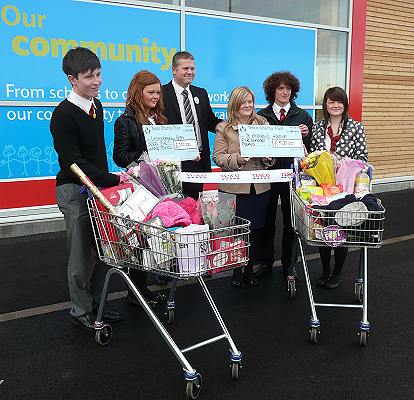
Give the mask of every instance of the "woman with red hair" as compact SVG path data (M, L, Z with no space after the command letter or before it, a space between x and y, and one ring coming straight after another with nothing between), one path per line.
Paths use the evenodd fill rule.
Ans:
M155 125L167 123L167 119L164 114L164 110L161 87L160 81L156 75L146 70L142 70L134 75L131 81L127 93L125 112L116 120L114 127L115 136L114 141L113 160L120 167L126 167L132 163L148 157L147 152L147 147L143 130L143 125ZM156 307L159 300L165 300L165 295L156 295L147 288L146 277L146 272L134 269L130 269L130 277L151 307ZM132 292L128 289L127 303L139 305ZM161 285L167 283L159 278L156 280Z

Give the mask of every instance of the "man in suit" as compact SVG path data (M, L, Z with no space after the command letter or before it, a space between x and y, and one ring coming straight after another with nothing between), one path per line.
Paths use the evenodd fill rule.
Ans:
M304 110L300 108L295 104L295 100L300 89L300 82L294 75L287 71L273 73L265 80L263 86L266 98L269 104L267 107L259 111L258 114L266 118L270 125L275 125L298 126L301 132L304 145L309 149L313 122L311 116ZM296 261L294 253L294 231L292 226L291 215L289 185L287 182L276 182L271 184L271 200L268 207L266 221L264 239L262 243L262 265L257 268L256 272L256 276L263 276L271 272L274 259L274 247L275 225L277 206L280 197L283 220L282 251L281 259L283 276L297 276L294 267ZM293 163L293 158L278 158L276 162L270 169L281 169L290 168Z
M173 56L172 63L173 80L163 86L163 94L165 113L169 124L178 124L189 123L194 125L200 156L194 160L182 162L182 170L188 172L211 172L210 149L208 135L208 131L215 132L216 125L221 121L212 111L206 89L191 85L195 75L195 62L192 54L185 51L180 51ZM191 183L183 182L183 194L198 200L199 194L203 189L203 183Z

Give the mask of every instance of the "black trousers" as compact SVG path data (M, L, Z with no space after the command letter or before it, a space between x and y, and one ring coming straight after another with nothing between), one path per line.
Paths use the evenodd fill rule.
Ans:
M290 271L293 268L295 260L292 260L293 247L294 243L294 232L291 220L290 191L289 183L287 182L277 182L271 184L270 198L266 216L266 223L263 232L263 238L261 248L262 257L261 258L261 262L266 265L273 266L275 250L274 245L274 238L276 229L275 224L279 198L281 202L281 208L283 219L282 252L281 261L284 272Z

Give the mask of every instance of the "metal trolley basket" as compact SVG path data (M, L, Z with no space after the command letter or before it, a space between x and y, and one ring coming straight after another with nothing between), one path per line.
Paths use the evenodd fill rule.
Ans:
M362 309L362 320L358 323L359 344L365 347L370 329L367 314L367 273L368 263L367 252L368 248L378 248L382 246L385 215L385 209L378 211L344 211L318 208L317 210L304 203L295 191L291 181L291 198L292 224L298 236L298 241L304 272L311 310L310 331L311 342L318 342L320 330L320 322L317 316L316 307L333 307ZM359 269L358 276L354 283L354 289L355 299L361 304L341 304L319 303L315 302L312 290L306 259L304 254L302 240L311 246L329 246L334 247L338 246L355 247L360 248Z
M248 263L250 224L248 220L236 217L230 226L202 232L185 234L161 227L135 221L100 210L97 200L91 198L87 203L100 259L112 267L107 273L95 325L95 341L104 346L112 339L112 327L102 320L104 309L108 294L109 281L113 275L120 275L134 294L144 310L182 366L186 383L186 394L189 399L197 399L202 383L202 377L189 363L184 354L190 351L221 340L226 339L230 347L231 378L238 379L241 366L242 354L237 348L223 320L203 279L205 274L243 266ZM179 348L131 280L128 274L129 267L144 270L171 277L174 283L180 279L196 278L201 286L204 293L222 330L221 334L182 349ZM175 291L175 283L171 290Z

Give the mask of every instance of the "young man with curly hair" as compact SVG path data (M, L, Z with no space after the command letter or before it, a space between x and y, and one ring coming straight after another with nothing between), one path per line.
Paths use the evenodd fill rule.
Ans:
M266 98L269 104L267 107L259 111L258 114L266 118L270 125L275 125L298 126L301 131L304 144L308 149L311 138L311 133L313 122L311 117L308 112L300 108L295 104L295 100L300 89L300 82L294 75L289 72L276 72L265 79L263 86ZM270 200L267 212L265 231L263 245L263 253L262 264L256 269L256 276L263 276L271 272L274 259L274 247L275 221L278 202L280 197L283 220L282 253L281 261L283 277L296 275L294 268L295 260L292 260L292 255L294 232L291 221L290 195L289 190L289 183L285 182L276 182L271 184ZM290 168L294 158L281 158L279 157L271 169L281 169Z

